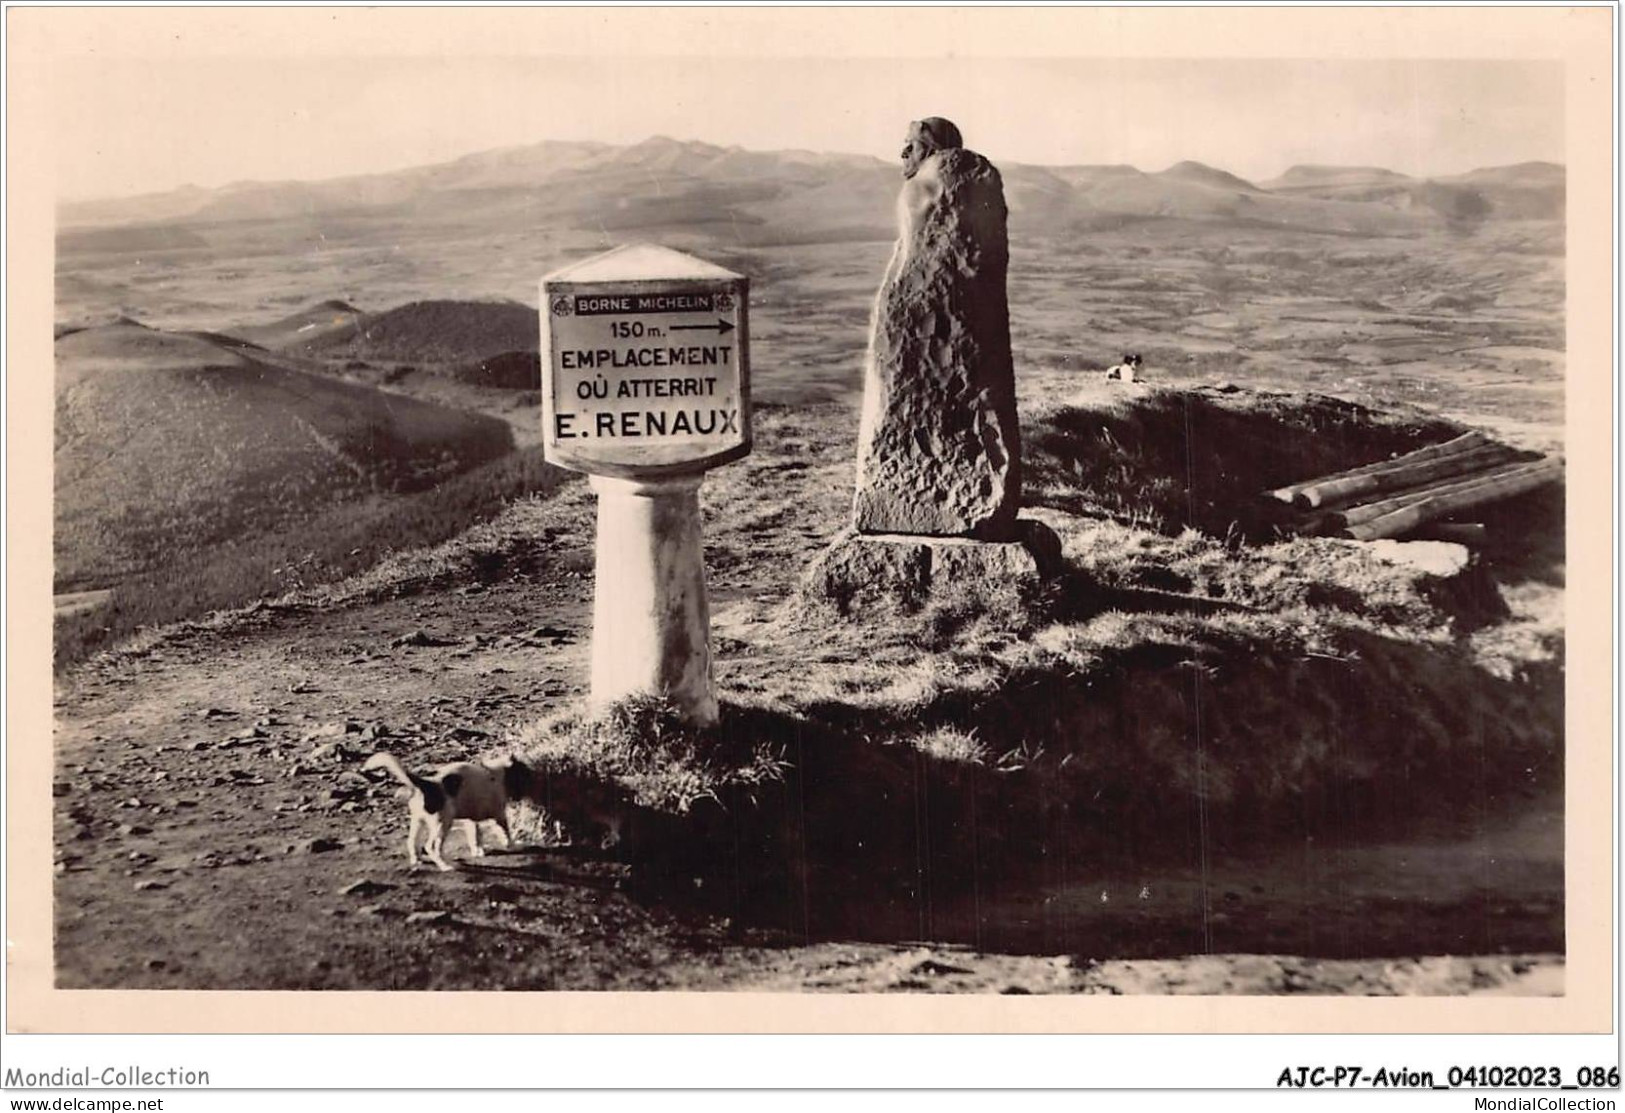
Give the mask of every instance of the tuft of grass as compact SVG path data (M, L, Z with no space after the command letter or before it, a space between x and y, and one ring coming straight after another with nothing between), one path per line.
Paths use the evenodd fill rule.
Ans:
M638 806L682 815L700 800L720 800L724 794L782 779L784 764L783 743L755 732L748 709L724 704L717 724L703 729L687 721L665 696L637 695L615 701L596 713L576 710L560 711L520 733L511 746L526 762L540 767L561 768L627 789Z
M1025 637L1044 624L1053 613L1059 601L1056 585L1004 580L986 581L951 580L944 584L936 584L918 616L918 641L925 648L940 651L956 646L978 646L994 642L1007 642Z
M924 731L906 740L907 744L917 751L938 761L983 766L990 764L990 750L977 738L976 729L944 724Z

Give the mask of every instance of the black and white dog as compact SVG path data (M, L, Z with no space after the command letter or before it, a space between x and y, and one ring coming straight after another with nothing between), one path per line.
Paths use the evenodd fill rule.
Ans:
M443 871L452 869L441 855L444 839L456 824L463 824L471 858L485 855L479 841L478 824L484 821L495 822L502 834L504 847L512 844L507 819L507 804L526 795L532 787L533 771L516 757L498 765L469 762L447 764L425 778L408 773L392 754L381 752L373 754L362 767L364 773L383 768L410 790L409 809L408 858L412 867L418 864L419 830L426 832L423 849L427 858Z
M1143 362L1141 355L1125 353L1122 362L1107 369L1104 376L1109 380L1119 380L1127 382L1134 382Z

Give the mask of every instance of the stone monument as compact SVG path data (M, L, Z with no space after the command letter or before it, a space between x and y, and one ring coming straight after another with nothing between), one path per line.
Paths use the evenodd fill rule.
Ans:
M911 123L902 156L904 182L897 205L899 236L876 298L866 363L852 527L816 562L809 575L811 589L839 600L876 592L917 604L942 580L988 576L1035 581L1059 569L1059 540L1044 525L1017 517L1021 488L1021 440L1017 418L1006 284L1008 264L1007 213L1000 174L988 160L964 147L957 127L935 116Z
M962 147L957 129L948 121L932 118L912 124L902 155L905 181L898 200L899 236L875 302L866 371L853 525L861 532L917 534L1011 540L1020 494L1020 452L1008 318L1006 209L999 172L984 158Z

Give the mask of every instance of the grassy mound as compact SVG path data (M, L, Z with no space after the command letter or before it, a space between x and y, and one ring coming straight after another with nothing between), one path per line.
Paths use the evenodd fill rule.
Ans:
M638 808L680 814L690 811L696 803L782 778L782 756L771 740L741 728L738 715L733 715L717 729L698 729L684 721L667 701L653 696L636 696L618 702L596 715L573 711L561 711L524 733L518 741L520 752L539 767L568 770L619 784L628 791L627 800Z
M1093 390L1086 405L1045 406L1023 429L1029 503L1079 514L1105 514L1163 531L1191 527L1219 537L1239 532L1251 540L1272 535L1279 507L1259 499L1262 492L1287 483L1386 458L1458 435L1463 427L1432 416L1386 414L1329 396L1204 389L1190 390L1139 387Z

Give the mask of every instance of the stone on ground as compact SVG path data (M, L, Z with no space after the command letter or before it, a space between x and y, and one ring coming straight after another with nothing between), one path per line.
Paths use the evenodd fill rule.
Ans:
M1367 542L1371 555L1387 563L1411 569L1422 574L1444 578L1449 578L1459 575L1468 569L1472 559L1471 551L1465 545L1444 541L1401 541L1389 539Z
M811 564L802 582L803 595L832 604L844 615L870 606L889 605L912 611L943 595L971 596L1009 590L1032 590L1062 568L1060 539L1044 524L1024 518L1015 524L1016 541L990 542L963 538L845 532Z

